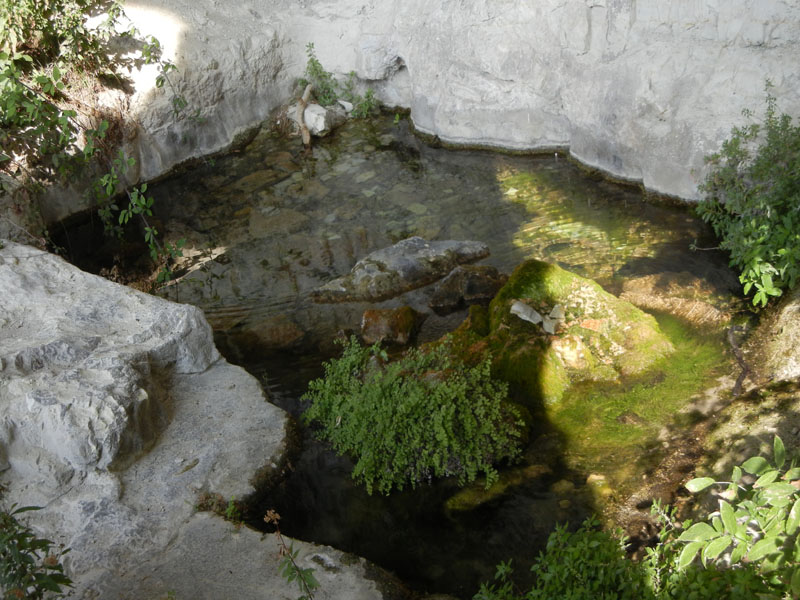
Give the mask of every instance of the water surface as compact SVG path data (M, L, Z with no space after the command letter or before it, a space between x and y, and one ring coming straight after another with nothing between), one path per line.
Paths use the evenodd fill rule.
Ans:
M187 238L187 260L180 265L180 278L164 292L168 297L202 306L211 322L222 352L263 380L272 400L297 416L303 408L298 401L309 379L321 375L320 363L334 352L332 341L339 331L357 330L365 304L317 305L307 299L311 289L347 272L363 255L415 234L428 239L480 240L488 244L492 255L484 261L508 273L525 258L546 259L597 281L611 291L618 291L624 279L642 275L686 272L702 280L720 306L732 300L737 284L719 253L690 251L691 244L711 245L708 229L685 208L652 203L635 187L617 185L588 174L560 156L512 156L482 151L455 151L428 147L410 134L406 123L386 117L367 122L350 122L329 139L316 141L311 155L305 154L298 140L261 133L242 151L207 161L180 176L150 186L158 206L159 229L170 239ZM638 480L652 460L639 462L637 456L652 455L655 434L664 415L652 416L645 409L660 402L659 394L676 387L660 387L662 374L620 384L636 391L636 406L652 420L644 424L620 425L611 417L582 410L599 394L617 411L627 401L614 390L582 391L572 405L565 398L563 423L593 422L592 432L542 423L541 435L526 452L524 463L503 470L510 484L506 492L465 511L447 510L447 501L459 492L452 481L443 481L387 497L369 496L349 480L350 462L303 434L303 450L293 461L294 472L268 495L256 512L275 507L283 516L281 527L288 535L332 545L361 555L397 573L418 590L472 597L480 581L490 579L496 563L511 556L523 573L557 521L577 522L598 508L584 483L589 472L607 466L598 456L615 453L607 445L578 443L608 426L616 437L636 439L617 460L627 482ZM464 313L445 318L430 315L421 336L429 340L458 325ZM715 377L722 367L720 351L697 367L702 379ZM424 297L413 293L380 306L409 303L424 311ZM679 390L688 396L668 405L672 411L702 386L694 379ZM680 331L692 348L691 332ZM624 427L641 428L629 437Z

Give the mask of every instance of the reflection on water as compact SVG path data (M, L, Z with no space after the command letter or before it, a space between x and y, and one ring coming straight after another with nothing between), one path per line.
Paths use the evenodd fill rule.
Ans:
M182 175L151 186L167 240L187 239L187 260L180 265L182 277L164 292L168 297L203 307L225 355L263 379L273 400L297 416L301 409L297 401L309 379L320 375L320 361L331 353L331 341L338 330L357 329L365 304L316 305L307 300L310 290L348 271L359 257L414 234L429 239L479 240L488 244L492 255L483 262L508 272L528 256L550 260L615 290L623 278L679 270L704 279L721 299L730 298L736 287L721 255L690 252L690 243L707 237L707 229L684 209L648 204L639 191L588 176L562 158L511 156L479 151L450 151L427 147L408 133L406 124L383 118L368 123L350 122L332 138L316 142L311 156L304 155L299 142L261 133L242 151L207 162ZM592 510L591 499L579 493L587 473L569 470L562 463L556 436L544 436L527 452L525 465L537 468L510 470L508 491L470 511L446 511L444 503L458 491L448 480L385 498L368 496L349 480L350 463L309 438L306 432L302 452L294 462L295 472L267 497L264 508L277 508L286 534L350 550L396 572L418 589L471 597L481 580L491 579L496 562L512 556L523 574L557 520L579 521ZM432 338L457 325L463 314L446 319L430 316L423 335ZM380 306L409 303L423 310L419 297L413 293Z

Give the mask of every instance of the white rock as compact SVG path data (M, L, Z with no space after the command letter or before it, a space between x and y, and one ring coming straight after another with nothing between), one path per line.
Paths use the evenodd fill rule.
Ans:
M226 498L246 499L283 458L288 416L265 400L260 384L242 369L221 359L213 344L211 330L199 309L162 300L79 271L59 258L35 249L3 241L0 245L0 356L5 367L0 373L0 468L3 472L4 503L47 507L25 515L36 531L71 548L66 567L76 586L70 597L152 599L174 591L178 598L217 599L235 588L237 598L290 597L294 591L280 575L278 550L274 539L249 530L237 533L215 516L194 514L199 492L217 493ZM334 598L380 599L376 584L365 578L363 560L351 564L340 552L295 542L303 557L322 551L337 565L336 575L321 573Z
M800 3L778 0L717 0L671 3L658 0L575 2L544 0L507 6L492 0L476 0L471 3L379 0L375 2L309 0L299 5L285 1L221 3L217 0L153 0L143 4L133 3L125 7L142 33L160 36L166 57L174 59L181 71L171 74L176 87L189 101L189 112L200 109L201 121L172 115L168 86L156 90L154 70L136 77L138 89L130 110L141 129L130 150L138 158L139 178L151 179L187 159L219 150L247 128L258 124L291 95L294 81L303 75L306 62L305 44L312 40L323 67L341 76L353 70L389 105L410 108L415 127L449 142L532 149L568 146L576 159L622 178L640 181L649 189L689 199L698 198L697 186L705 171L704 156L718 150L733 125L742 124L741 109L764 109L764 82L770 78L781 111L800 116L800 86L795 61L800 52ZM74 197L67 203L57 196L43 206L45 221L51 222L77 210Z
M542 315L537 311L526 304L516 299L512 304L510 311L513 314L524 320L534 324L542 323L543 319Z
M346 120L346 115L343 108L338 106L324 107L315 103L309 103L304 112L304 117L305 123L312 135L318 137L323 137L327 135ZM288 110L288 114L293 121L297 122L297 104L293 104Z

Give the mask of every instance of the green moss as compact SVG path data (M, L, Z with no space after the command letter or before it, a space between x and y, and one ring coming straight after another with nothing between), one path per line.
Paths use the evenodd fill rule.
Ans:
M490 319L491 329L495 330L507 315L509 302L515 299L522 298L530 299L532 306L540 305L551 307L573 291L578 277L553 264L536 260L530 260L523 263L516 268L505 285L490 304ZM583 280L592 285L598 285L588 280Z
M598 284L543 261L531 260L520 265L490 304L490 333L486 338L485 348L494 355L493 374L511 383L513 391L532 408L559 402L570 385L582 381L606 381L643 371L660 357L670 354L673 348L652 316L604 291ZM566 315L556 335L548 335L541 325L526 321L511 313L510 308L515 300L520 300L542 315L548 315L556 304L563 305Z
M488 488L480 481L468 485L449 498L445 503L445 508L449 511L467 511L472 510L505 494L509 489L529 482L534 479L549 475L553 472L548 466L536 464L504 471L500 475L499 479Z
M662 427L673 422L679 410L687 404L694 395L704 390L709 381L729 368L730 361L725 354L725 346L722 338L702 337L694 333L679 319L666 315L659 315L657 320L661 328L675 347L675 355L659 360L645 372L617 383L594 384L586 383L575 386L565 393L560 403L547 407L547 419L564 435L567 460L570 466L588 471L604 472L614 484L624 481L638 468L637 463L647 446L655 440Z

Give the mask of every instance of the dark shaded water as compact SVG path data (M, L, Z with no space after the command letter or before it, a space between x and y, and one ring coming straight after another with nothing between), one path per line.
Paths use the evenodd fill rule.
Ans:
M291 474L267 494L262 504L253 511L254 523L267 508L275 508L282 517L282 530L291 536L333 546L363 556L395 573L414 590L452 594L460 598L471 598L482 582L493 578L496 563L514 557L521 584L529 580L527 572L533 558L543 546L555 522L578 523L594 511L590 494L576 493L586 476L559 465L557 449L542 439L528 454L522 463L506 468L506 474L522 473L535 462L548 463L545 473L534 467L533 476L517 478L505 493L471 510L448 510L446 503L461 491L453 480L443 480L420 484L416 489L393 493L389 496L369 495L349 477L353 464L348 458L336 456L325 444L314 440L307 428L303 435L301 452L294 460ZM305 392L307 377L321 375L318 356L274 358L262 366L250 365L255 372L264 370L262 376L272 401L298 417L302 408L296 400ZM555 492L568 481L566 494Z

